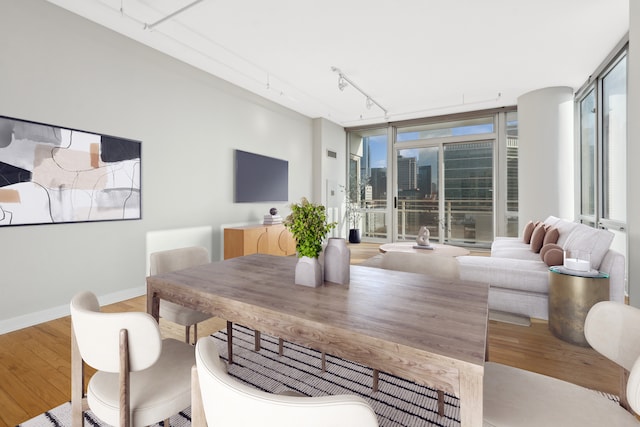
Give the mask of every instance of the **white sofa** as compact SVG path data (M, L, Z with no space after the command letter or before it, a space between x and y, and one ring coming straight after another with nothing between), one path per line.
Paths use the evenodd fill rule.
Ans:
M541 259L540 254L531 250L531 245L524 242L522 237L515 238L499 237L492 243L491 256L462 256L457 258L460 279L486 283L490 284L489 299L490 309L518 314L541 319L548 319L548 292L549 266ZM625 259L623 255L611 249L610 245L613 239L613 234L606 230L598 229L551 216L543 221L548 229L555 228L559 231L557 244L564 249L585 251L591 253L591 268L610 274L610 300L624 302L625 292Z

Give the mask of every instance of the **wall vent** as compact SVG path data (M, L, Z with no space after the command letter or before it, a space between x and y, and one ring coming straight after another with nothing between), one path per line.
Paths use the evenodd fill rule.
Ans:
M331 150L327 150L327 157L333 158L336 159L337 157L337 152Z

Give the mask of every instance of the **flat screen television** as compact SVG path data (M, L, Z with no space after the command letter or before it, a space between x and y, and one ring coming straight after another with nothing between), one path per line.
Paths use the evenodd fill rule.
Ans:
M235 202L239 203L250 202L284 202L288 201L288 161L243 151L239 150L235 150Z

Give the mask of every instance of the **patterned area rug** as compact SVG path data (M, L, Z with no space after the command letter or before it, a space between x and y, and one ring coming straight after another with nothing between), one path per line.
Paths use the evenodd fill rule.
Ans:
M284 342L284 356L278 356L278 338L262 334L262 350L257 353L253 351L254 339L253 331L240 327L234 327L234 364L228 368L231 374L245 382L265 391L278 393L288 389L311 396L347 394L359 395L369 402L378 416L379 425L392 427L401 426L459 426L459 401L455 396L446 394L444 416L439 417L437 407L437 391L381 372L379 376L379 391L372 393L372 369L331 355L327 355L327 372L321 372L321 353L289 342ZM226 334L220 333L213 336L219 341L218 349L221 355L226 361Z
M234 325L234 365L229 367L229 373L245 383L269 392L281 392L285 390L293 390L311 396L346 394L359 395L368 401L378 416L379 425L383 427L459 426L459 400L451 395L445 393L445 415L441 418L437 412L437 396L436 391L397 377L380 373L379 392L372 393L372 369L327 354L327 372L321 373L321 356L319 352L294 344L285 342L283 357L278 355L278 339L262 333L262 350L258 352L253 351L254 339L253 331L243 327ZM71 427L70 403L66 403L20 425L26 427ZM170 419L171 427L190 427L190 410L188 408ZM212 336L218 341L218 352L226 360L226 332L219 332ZM90 411L85 416L85 426L104 426ZM617 396L597 392L617 402Z
M445 393L445 415L441 418L437 412L437 396L436 391L390 375L380 373L379 392L372 393L372 369L327 354L327 372L321 372L321 356L319 352L286 342L283 356L278 356L278 339L262 333L262 351L254 352L254 332L237 324L234 328L234 364L229 367L229 373L244 382L265 391L274 392L293 390L311 396L346 394L360 395L369 402L377 414L380 426L390 427L407 426L415 427L426 426L458 426L459 415L458 398ZM66 403L22 424L25 427L71 426L70 404ZM188 409L171 418L170 423L172 427L190 426L190 410ZM219 332L212 336L217 340L220 354L226 361L226 332ZM85 426L99 426L103 425L90 411L85 416Z

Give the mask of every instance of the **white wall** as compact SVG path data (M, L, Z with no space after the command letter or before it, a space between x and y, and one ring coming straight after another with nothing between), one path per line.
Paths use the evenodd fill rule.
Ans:
M346 145L346 132L343 128L325 119L314 119L314 140L315 144L314 161L320 173L313 176L321 176L322 180L314 180L316 198L315 202L324 204L327 209L328 221L339 223L331 233L331 237L347 237L347 232L344 223L344 193L340 186L344 186L346 181L347 156ZM335 158L327 156L329 151L337 154Z
M640 169L637 164L640 157L640 121L636 118L640 117L640 1L629 1L630 13L629 47L628 62L628 125L627 162L627 201L628 265L628 283L630 304L636 307L640 307L640 252L640 199L637 186L640 181Z
M543 220L550 215L574 220L574 157L573 148L574 144L573 133L573 89L568 87L551 87L533 91L518 97L518 130L519 134L518 159L518 185L520 230L528 220Z
M147 231L207 226L213 229L212 260L220 259L221 224L260 222L272 204L233 204L233 150L237 148L288 160L290 170L289 199L293 201L313 194L312 153L314 145L312 120L251 94L41 0L22 0L0 2L0 115L134 139L142 141L142 186L143 220L133 221L11 227L0 227L0 333L65 314L68 302L75 292L85 289L95 291L106 303L142 292L145 284L146 249L145 243ZM280 203L275 206L284 214L289 203Z

